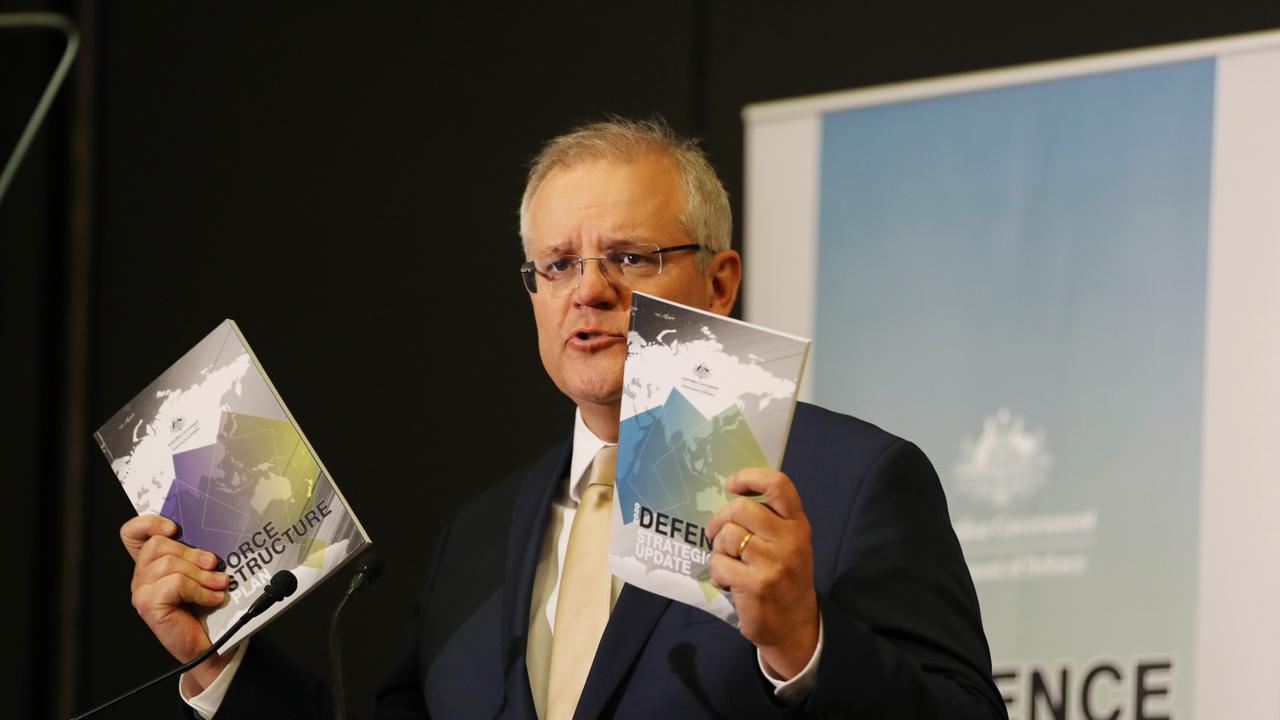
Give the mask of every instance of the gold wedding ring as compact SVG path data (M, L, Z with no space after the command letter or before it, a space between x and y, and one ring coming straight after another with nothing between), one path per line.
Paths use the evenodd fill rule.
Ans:
M743 553L754 534L750 531L748 531L740 543L737 550L737 556L740 560Z

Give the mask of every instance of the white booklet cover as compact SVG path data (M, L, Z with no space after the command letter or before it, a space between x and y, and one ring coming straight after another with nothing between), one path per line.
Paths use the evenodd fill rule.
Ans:
M707 561L712 546L704 531L712 515L735 496L723 490L724 479L747 467L780 468L810 341L640 293L633 293L621 413L609 562L610 571L627 583L699 608L737 627L738 620L731 593L712 586Z
M138 514L161 514L180 525L180 542L215 553L233 579L226 602L203 617L210 637L216 641L255 600L277 570L291 570L298 580L298 591L248 623L224 647L223 654L277 616L368 545L369 538L275 390L233 321L225 320L112 417L94 436Z

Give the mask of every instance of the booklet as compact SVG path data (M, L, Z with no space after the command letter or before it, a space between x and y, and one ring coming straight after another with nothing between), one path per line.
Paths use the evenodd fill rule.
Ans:
M180 525L180 542L209 551L221 558L233 581L224 604L205 615L204 623L214 641L256 600L275 572L288 569L298 578L298 591L248 623L222 648L224 654L302 597L371 542L232 320L224 321L94 433L98 443L138 514L161 514Z
M625 368L609 560L610 571L625 582L701 609L737 627L738 620L731 593L712 586L707 562L712 546L704 530L712 515L735 496L723 490L724 479L741 469L751 467L780 468L810 341L633 291Z

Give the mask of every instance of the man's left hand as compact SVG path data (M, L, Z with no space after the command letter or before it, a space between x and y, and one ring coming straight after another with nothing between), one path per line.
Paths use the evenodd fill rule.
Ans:
M705 528L714 545L708 564L714 584L732 590L740 621L740 632L757 647L766 665L783 679L793 678L806 666L816 649L819 631L819 612L813 577L811 529L795 487L785 474L765 468L746 468L725 480L725 490L740 495L757 495L761 498L738 497L719 510Z

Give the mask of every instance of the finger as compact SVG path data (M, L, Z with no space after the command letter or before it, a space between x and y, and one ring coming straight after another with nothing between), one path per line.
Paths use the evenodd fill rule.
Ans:
M178 574L172 574L164 577L155 583L141 586L135 594L135 603L140 613L147 609L153 610L187 604L192 604L207 607L217 607L224 602L226 593L204 587L189 577Z
M147 565L160 557L168 555L179 557L206 570L214 570L218 564L219 560L213 553L187 545L160 535L153 535L143 545L136 558L136 567Z
M707 526L708 536L714 540L728 522L732 522L756 534L769 539L775 539L783 530L782 525L784 521L770 509L749 498L737 498L724 506L713 515Z
M748 468L739 471L725 480L725 489L736 494L757 494L761 496L765 505L782 518L795 519L804 515L799 495L790 479L783 473L766 468Z
M159 515L149 514L134 517L123 524L120 529L120 537L123 545L133 559L137 560L139 552L148 540L153 536L171 536L178 531L178 526L173 521Z
M170 575L182 575L190 578L205 587L215 590L223 590L229 585L230 576L224 573L206 570L184 558L174 555L161 555L149 563L136 567L131 589L134 590L143 585L153 584Z
M711 554L708 563L708 567L713 585L723 590L729 590L743 585L749 581L750 575L750 570L742 561L719 552Z
M738 557L736 551L749 531L737 524L730 521L724 524L712 540L712 550L734 557Z
M745 528L734 523L729 523L724 526L713 542L713 550L750 564L752 559L759 559L762 555L767 556L768 552L766 546L770 544L768 540L754 533L748 538L749 531Z

